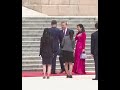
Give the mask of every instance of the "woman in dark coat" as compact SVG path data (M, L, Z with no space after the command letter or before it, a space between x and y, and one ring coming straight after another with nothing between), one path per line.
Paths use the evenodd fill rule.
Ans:
M47 77L48 79L51 72L51 67L53 55L53 38L51 36L48 28L45 28L43 34L42 38L41 36L40 49L40 54L42 58L43 69L44 77L43 75L44 80L46 76L46 69L47 71Z

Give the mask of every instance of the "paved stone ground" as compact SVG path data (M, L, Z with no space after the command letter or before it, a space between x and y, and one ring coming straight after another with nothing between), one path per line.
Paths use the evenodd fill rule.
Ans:
M22 77L22 90L75 90L73 89L78 90L98 90L98 82L97 80L93 80L91 79L95 77L95 75L76 75L74 76L72 77L74 78L67 78L64 76L51 76L50 79L44 79L41 77Z

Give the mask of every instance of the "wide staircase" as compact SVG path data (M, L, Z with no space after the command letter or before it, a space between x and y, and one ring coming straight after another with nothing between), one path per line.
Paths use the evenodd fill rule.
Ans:
M22 71L41 71L42 69L42 59L39 55L40 45L40 39L42 35L44 28L52 27L51 26L51 20L57 20L58 24L58 28L62 28L60 26L61 21L67 21L68 23L68 28L69 28L75 31L75 33L77 33L76 26L76 25L81 23L82 24L84 25L87 35L86 46L86 52L88 56L88 58L86 60L86 72L93 72L95 71L94 62L94 61L90 54L91 35L91 33L95 32L95 28L94 25L97 21L97 17L66 17L68 16L60 17L61 16L53 17L48 16L44 17L22 17ZM56 65L56 70L60 70L59 56L57 56Z

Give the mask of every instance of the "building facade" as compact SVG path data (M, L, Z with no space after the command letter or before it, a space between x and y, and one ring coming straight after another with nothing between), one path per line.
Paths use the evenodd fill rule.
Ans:
M50 16L98 16L98 0L22 0L22 4L23 6L33 10L37 11L41 13L46 14Z

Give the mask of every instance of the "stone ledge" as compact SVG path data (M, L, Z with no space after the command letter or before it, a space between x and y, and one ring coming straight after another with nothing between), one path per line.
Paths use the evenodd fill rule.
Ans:
M25 8L27 7L22 7L22 17L34 17L47 16L46 14L40 13L31 9Z

